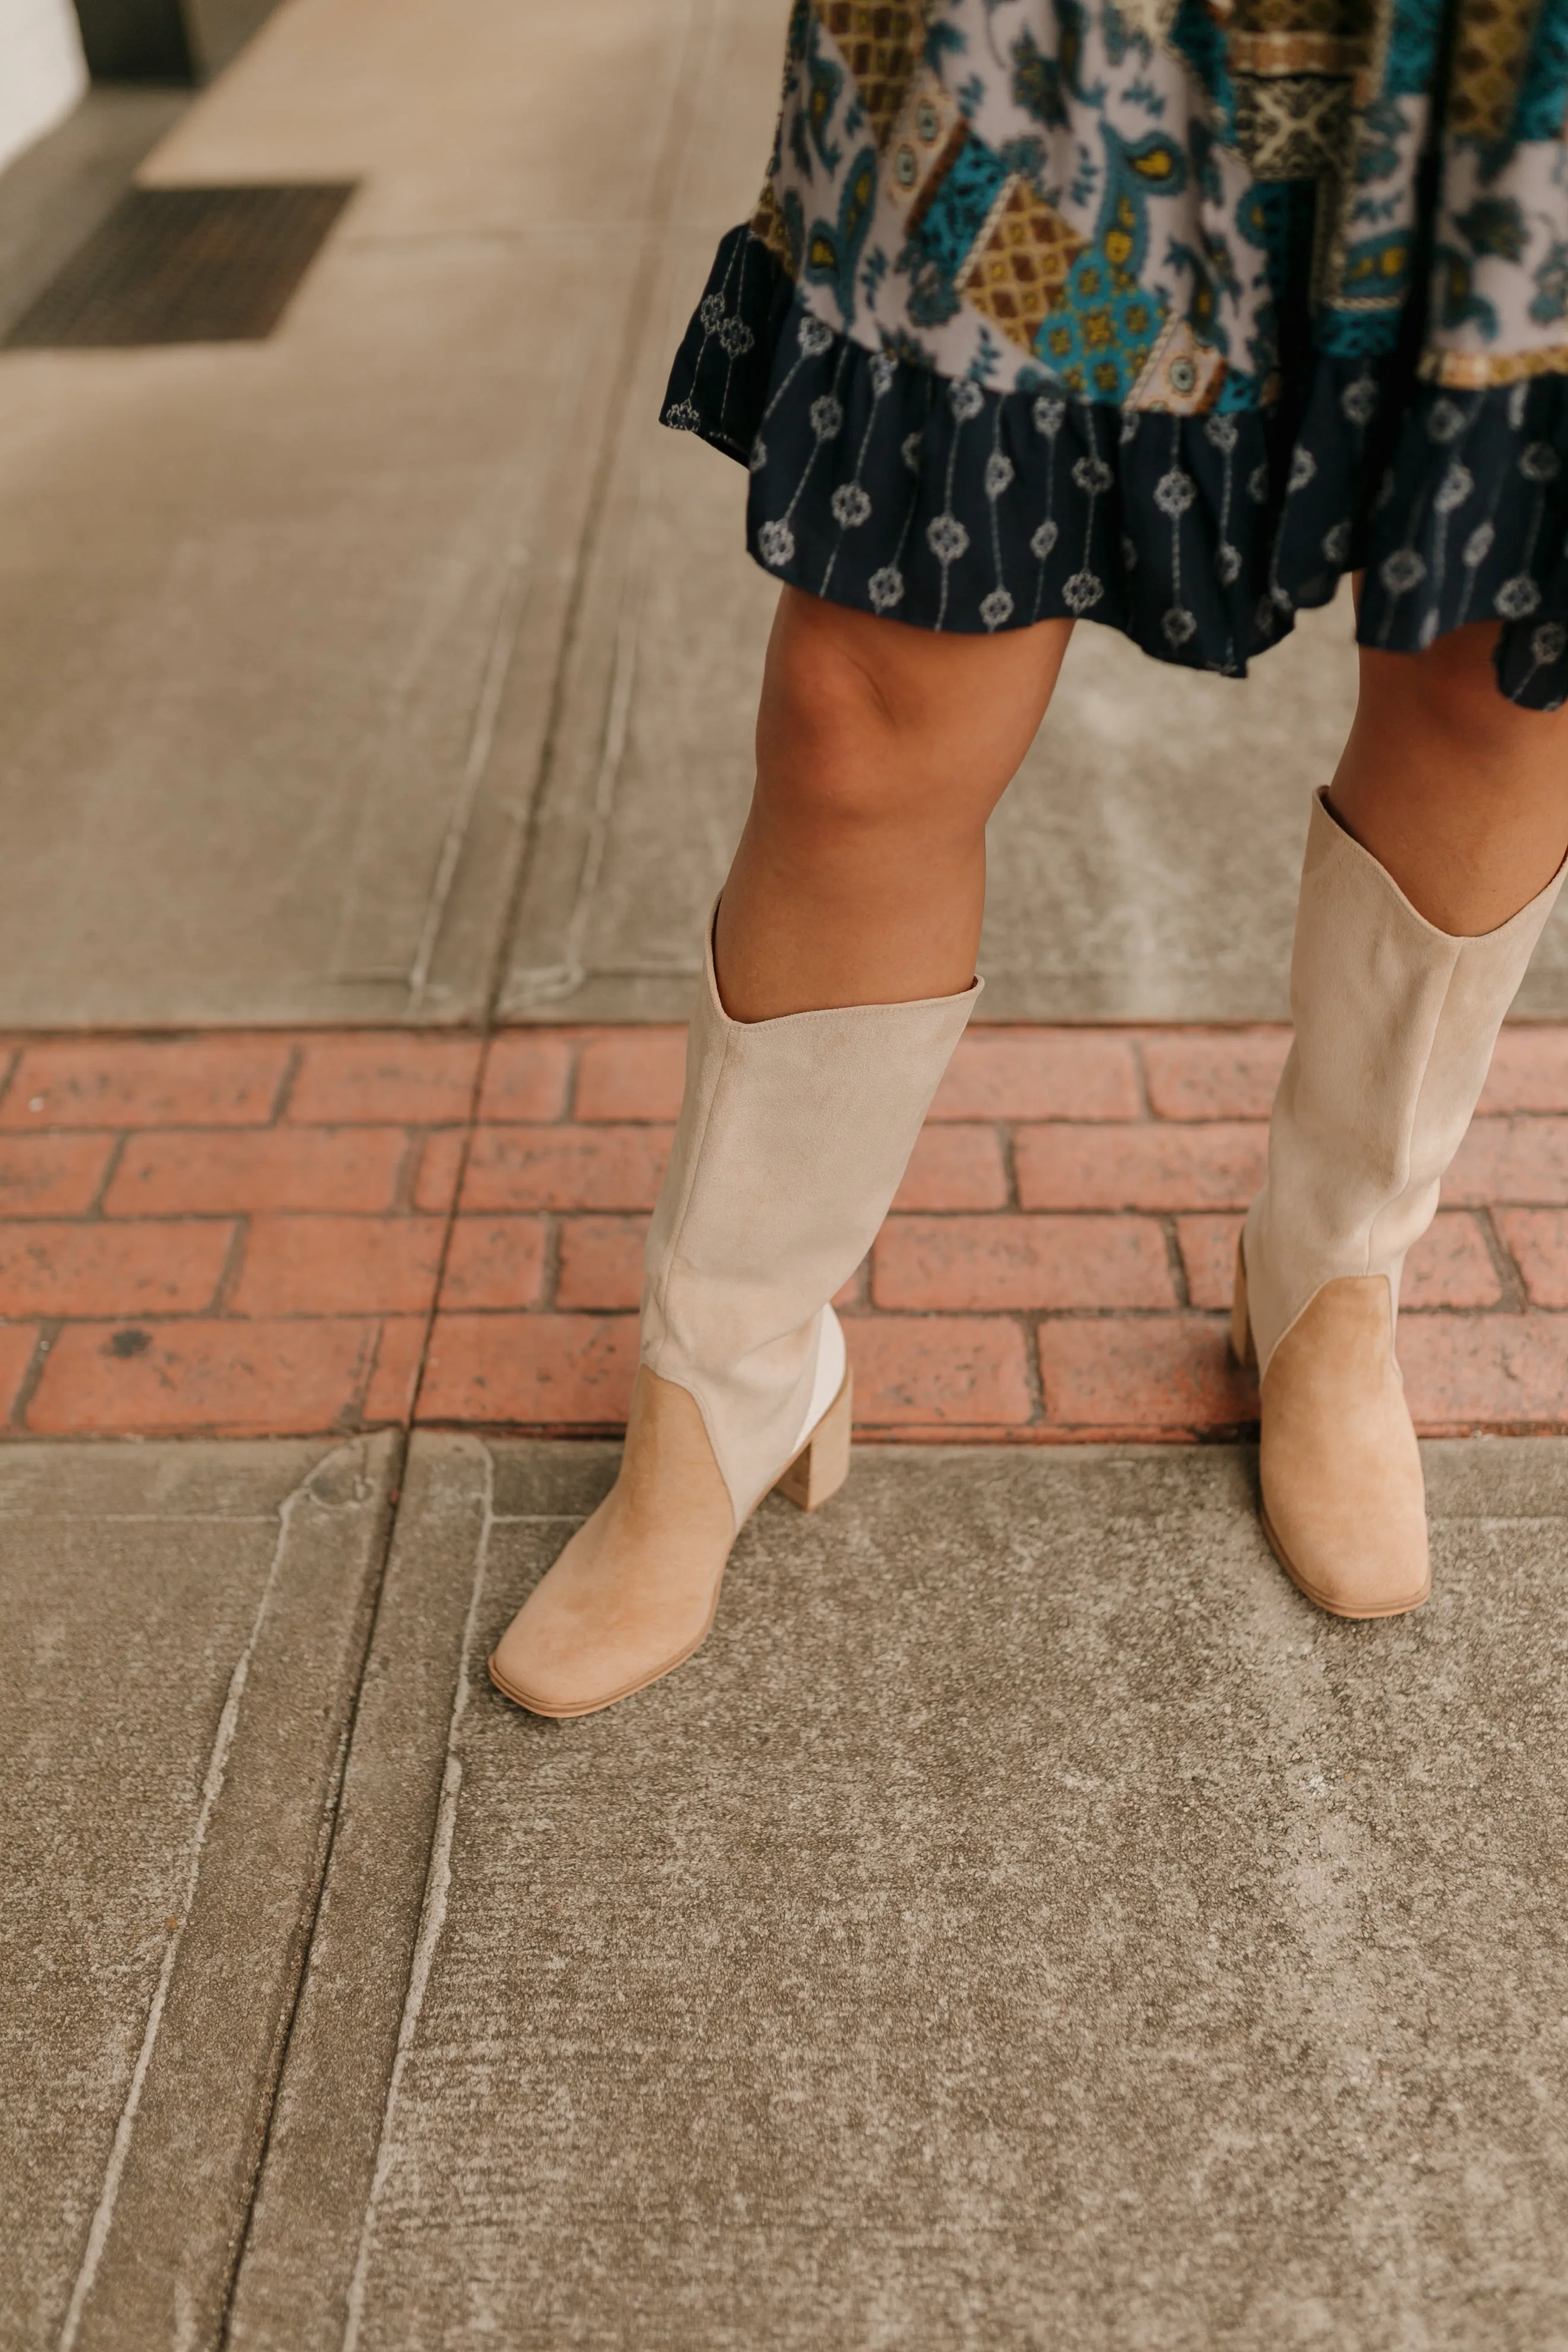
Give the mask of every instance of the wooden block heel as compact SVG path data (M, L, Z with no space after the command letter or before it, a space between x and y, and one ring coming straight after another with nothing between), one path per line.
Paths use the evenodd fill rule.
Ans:
M775 1483L775 1490L807 1512L816 1510L843 1486L848 1474L852 1420L852 1376L847 1368L840 1389L805 1446Z

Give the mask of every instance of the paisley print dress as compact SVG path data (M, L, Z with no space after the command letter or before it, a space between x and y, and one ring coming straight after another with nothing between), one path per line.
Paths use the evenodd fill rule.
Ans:
M1363 569L1363 642L1414 650L1464 622L1499 619L1499 685L1523 705L1557 708L1568 688L1568 0L795 0L776 146L754 215L725 238L676 362L663 414L749 466L748 544L760 563L802 590L930 628L984 632L1067 614L1111 623L1158 657L1237 676L1350 570Z

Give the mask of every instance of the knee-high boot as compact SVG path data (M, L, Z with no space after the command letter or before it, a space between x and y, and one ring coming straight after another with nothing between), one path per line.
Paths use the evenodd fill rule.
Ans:
M731 1020L719 999L710 945L688 1039L685 1096L647 1248L640 1359L623 1470L616 1487L528 1598L489 1661L497 1687L534 1711L561 1717L592 1712L667 1674L699 1647L713 1621L725 1559L741 1525L774 1486L808 1509L826 1499L847 1475L851 1398L843 1333L829 1301L869 1248L900 1180L930 1103L982 986L949 998L802 1013L748 1024Z
M1359 1618L1400 1613L1426 1599L1430 1580L1421 1463L1394 1347L1401 1270L1407 1251L1433 1220L1441 1181L1466 1131L1486 1076L1495 1039L1561 886L1562 874L1501 928L1479 937L1450 937L1422 919L1376 860L1333 819L1321 793L1312 807L1290 971L1295 1036L1272 1110L1267 1183L1248 1212L1238 1262L1232 1338L1238 1354L1257 1356L1261 1392L1260 1475L1265 1530L1286 1571L1309 1597L1333 1613Z

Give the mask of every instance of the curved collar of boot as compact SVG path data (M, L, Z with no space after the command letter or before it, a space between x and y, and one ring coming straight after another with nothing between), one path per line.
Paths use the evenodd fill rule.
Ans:
M744 1023L735 1020L724 1007L717 978L714 947L714 936L721 898L714 899L706 928L705 960L705 985L712 1013L726 1028L739 1030L764 1029L784 1021L826 1021L850 1012L868 1016L906 1014L923 1010L965 1008L964 1019L971 1017L985 982L977 974L966 989L952 995L851 1005L810 1007L795 1013L771 1016L761 1022Z

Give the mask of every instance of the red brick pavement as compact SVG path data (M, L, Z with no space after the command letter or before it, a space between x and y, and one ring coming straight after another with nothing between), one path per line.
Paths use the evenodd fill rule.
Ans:
M642 1238L679 1096L682 1038L673 1029L600 1029L434 1037L384 1032L0 1042L0 1424L17 1434L329 1432L407 1420L588 1433L617 1428L633 1373ZM843 1296L863 1432L924 1440L1216 1437L1248 1426L1257 1398L1226 1354L1224 1316L1239 1214L1262 1169L1267 1108L1287 1041L1282 1031L994 1028L973 1030L960 1047L883 1235ZM1430 1432L1568 1429L1568 1026L1505 1031L1478 1122L1453 1171L1442 1213L1408 1269L1401 1348L1418 1421Z

